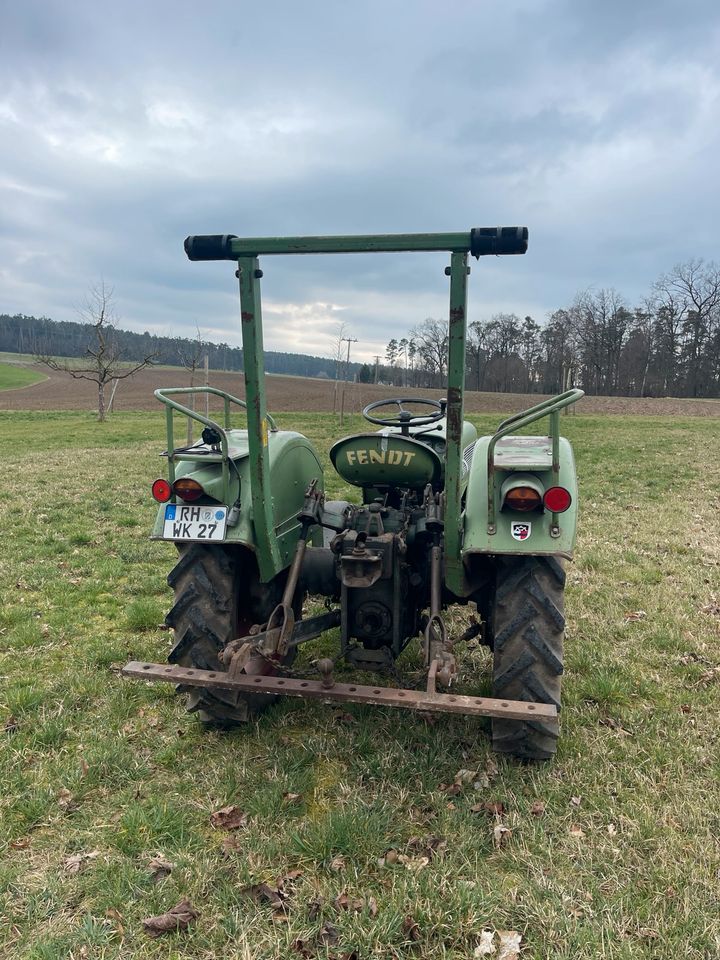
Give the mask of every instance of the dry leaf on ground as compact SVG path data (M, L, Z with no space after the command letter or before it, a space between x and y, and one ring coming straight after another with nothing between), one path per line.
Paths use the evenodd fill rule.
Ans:
M442 858L446 852L447 846L447 841L444 837L432 835L427 837L412 836L407 843L407 850L412 853L431 860L435 857Z
M335 907L339 910L344 910L353 913L358 913L362 911L365 905L365 901L360 898L352 897L345 891L337 896L334 901Z
M495 847L499 849L507 844L512 835L511 829L502 824L496 824L493 830L493 839Z
M400 854L398 858L399 862L412 872L418 872L426 867L430 862L429 856L415 857L415 858Z
M252 896L258 903L270 905L274 912L286 912L288 896L281 890L280 885L273 885L266 883L261 883L252 885L244 890Z
M64 862L64 867L67 873L77 874L88 861L95 859L100 856L100 850L96 850L89 852L76 854L68 858Z
M406 915L403 921L402 930L406 937L413 942L418 942L421 938L421 932L419 926L414 919L410 915Z
M377 859L378 866L392 865L398 863L399 851L395 848L390 848L385 851L381 857Z
M624 619L628 622L635 622L644 619L646 616L646 612L643 610L637 610L626 613Z
M479 942L473 953L474 960L478 960L483 957L495 954L496 948L493 942L494 938L494 931L490 929L484 929L481 933Z
M184 931L194 921L199 917L199 913L188 900L183 900L164 914L153 917L145 918L142 922L145 933L152 938L156 938L170 932Z
M19 723L17 719L13 716L9 716L4 722L3 727L3 732L10 733L15 733L19 728Z
M104 912L107 918L114 922L117 933L121 940L123 939L125 934L122 916L119 911L114 908L109 908Z
M569 829L569 834L574 837L579 838L585 838L585 833L581 827L576 824L572 824Z
M498 801L486 801L486 802L475 804L470 807L470 811L474 813L483 813L492 816L502 816L506 811L503 803Z
M546 806L544 801L540 800L535 800L532 805L530 809L530 814L534 816L538 817L542 816L545 812Z
M176 865L165 859L162 855L158 854L149 861L147 867L150 873L151 879L155 882L163 879L170 874Z
M229 805L212 813L210 819L212 826L217 829L234 830L244 827L247 823L248 815L235 805Z
M519 932L510 930L498 930L499 948L497 960L516 960L519 956L522 937Z
M331 860L329 864L330 869L336 872L341 871L345 869L346 864L345 857L338 855Z

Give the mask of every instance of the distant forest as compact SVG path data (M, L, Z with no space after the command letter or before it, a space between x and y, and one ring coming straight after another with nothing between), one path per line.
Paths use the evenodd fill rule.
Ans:
M95 342L95 332L92 324L19 315L0 315L0 351L6 352L74 358L83 356L88 345ZM243 371L243 350L224 343L217 344L204 340L155 336L146 332L141 334L108 327L123 359L138 362L151 354L158 363L188 367L193 361L198 368L204 364L204 355L208 355L210 368L216 370ZM336 379L336 359L290 353L267 351L265 355L265 368L268 373ZM351 362L349 366L350 380L358 374L361 364ZM344 377L347 364L342 361L340 375ZM335 345L330 342L328 347L335 351Z
M640 303L632 306L614 289L591 290L578 294L569 306L554 311L542 326L529 316L521 317L513 313L499 313L486 320L473 322L468 325L466 383L468 389L493 392L555 393L574 385L593 395L708 398L720 396L720 267L701 260L691 260L659 278ZM400 340L392 339L386 347L385 382L416 386L439 386L445 384L447 356L447 320L426 319ZM360 377L371 375L369 370L360 372Z

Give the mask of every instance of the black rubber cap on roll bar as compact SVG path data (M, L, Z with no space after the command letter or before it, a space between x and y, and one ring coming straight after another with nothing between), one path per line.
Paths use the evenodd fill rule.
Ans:
M184 242L184 249L189 261L233 260L237 259L231 252L231 241L237 238L236 235L198 235L187 237Z
M490 255L501 255L524 254L528 247L528 227L490 227L472 228L471 233L470 253L477 259L481 256Z

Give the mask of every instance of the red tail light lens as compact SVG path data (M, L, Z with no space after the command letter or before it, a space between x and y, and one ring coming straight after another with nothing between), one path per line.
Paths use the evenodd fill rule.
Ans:
M157 502L162 503L166 503L170 498L172 494L172 489L169 483L166 479L161 478L154 481L151 488L152 495Z
M175 481L173 488L173 492L183 500L187 502L191 502L196 500L201 497L204 493L202 486L195 480L187 478L182 478Z
M545 493L543 502L546 510L556 513L561 513L566 511L571 505L572 501L572 497L568 490L558 486L549 488Z
M542 501L539 493L531 487L527 486L518 486L511 489L505 494L504 505L510 509L523 512L531 511L540 507Z

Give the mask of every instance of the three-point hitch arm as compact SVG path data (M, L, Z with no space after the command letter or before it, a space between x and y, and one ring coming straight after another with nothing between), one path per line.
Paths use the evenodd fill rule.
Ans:
M184 245L188 259L195 261L228 260L237 262L240 290L243 351L248 419L248 437L254 520L259 550L272 558L270 565L279 567L280 561L274 535L269 479L260 287L261 270L258 257L269 255L401 252L449 252L452 258L446 273L450 278L448 360L445 539L445 580L450 589L459 594L463 593L460 515L463 405L467 303L468 255L478 258L482 256L524 254L528 246L528 228L514 227L482 227L463 232L350 236L325 236L240 238L234 235L188 236Z

